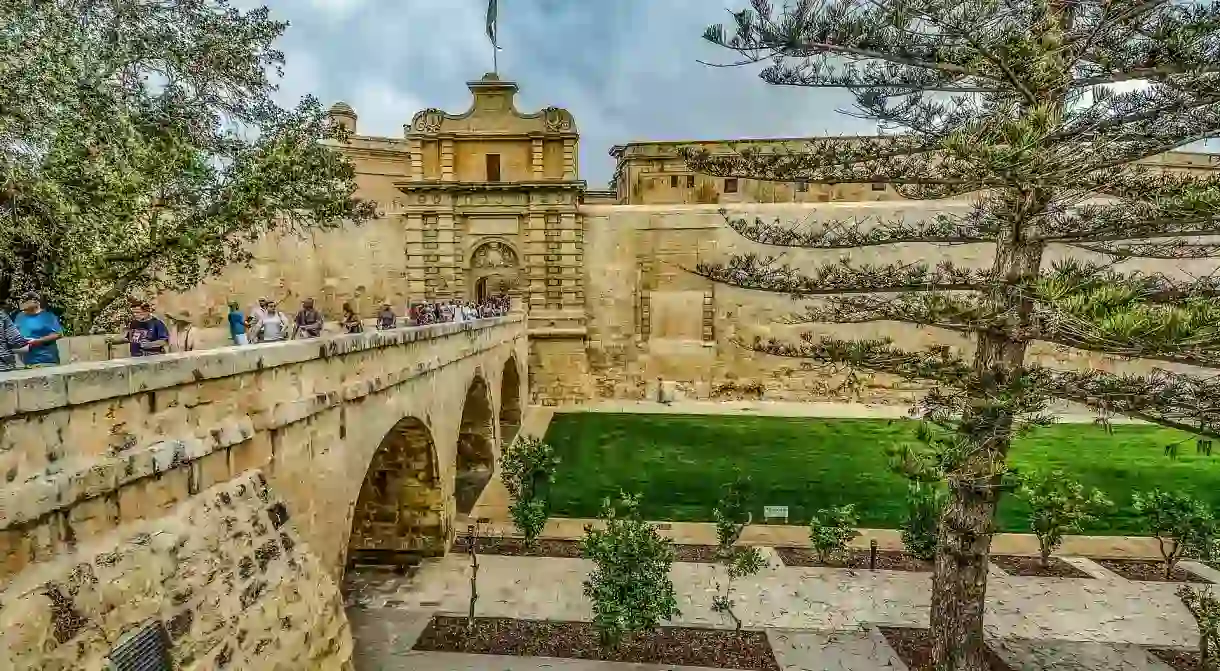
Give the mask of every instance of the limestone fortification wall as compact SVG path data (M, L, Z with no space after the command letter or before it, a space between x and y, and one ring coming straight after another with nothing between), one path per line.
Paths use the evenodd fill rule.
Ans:
M804 268L846 257L857 263L925 262L932 265L943 259L970 266L990 267L992 244L962 245L907 244L845 250L790 250L754 244L727 227L716 205L611 206L582 207L585 228L586 290L589 322L588 353L594 388L599 396L638 397L652 393L657 377L676 384L685 395L703 398L756 395L761 388L765 398L776 400L842 400L844 375L823 369L803 370L801 361L754 354L734 345L734 338L750 341L755 336L795 339L803 331L849 338L889 337L905 349L945 343L970 351L970 340L941 330L888 322L854 325L786 325L777 321L801 309L801 303L782 296L717 285L687 271L700 261L723 260L740 253L782 254L784 262ZM806 225L836 219L885 215L917 220L937 211L966 211L968 202L902 202L753 205L732 206L729 214ZM1167 364L1124 360L1039 343L1033 350L1036 360L1048 365L1136 372ZM880 376L867 382L860 399L871 402L900 402L917 396L922 386ZM1118 269L1201 275L1215 270L1215 260L1177 262L1135 261L1117 265ZM1106 259L1057 244L1046 253L1046 266L1068 256Z
M733 344L734 338L795 337L802 331L852 337L888 336L907 349L943 342L969 350L969 340L941 330L886 322L846 326L789 326L776 321L802 307L786 297L716 285L687 271L700 260L724 260L736 253L782 254L786 262L805 267L843 257L875 263L951 260L961 264L990 265L992 246L913 244L830 251L788 250L752 244L727 227L716 205L583 205L579 209L585 334L538 333L530 338L531 402L551 404L577 403L596 398L639 398L653 393L659 377L688 397L727 398L758 395L777 400L843 400L843 374L821 369L802 369L802 362L752 354ZM234 268L189 293L158 298L158 308L171 314L180 309L201 311L218 322L230 296L250 305L270 285L294 297L313 295L331 316L346 299L369 311L385 296L404 303L409 298L403 265L408 218L394 214L395 199L389 199L390 215L362 226L317 234L305 241L294 239L259 242L253 268ZM841 218L900 215L910 219L926 218L936 211L965 211L968 201L886 201L730 205L730 214L805 223ZM1033 350L1038 360L1058 366L1100 367L1108 370L1145 371L1164 364L1122 360L1039 344ZM882 378L868 380L860 398L872 402L902 402L918 395L923 386ZM1117 268L1200 275L1215 271L1213 260L1175 262L1146 260L1121 263ZM391 177L362 173L362 188L379 197L389 195ZM1070 247L1051 246L1045 263L1069 256L1104 259ZM522 254L523 274L544 257Z
M452 532L454 483L459 437L474 430L498 446L499 431L490 423L475 428L462 426L470 388L483 390L481 419L495 418L506 364L524 365L527 355L521 315L497 319L108 362L18 372L0 379L0 640L0 669L100 669L114 644L152 621L165 624L178 668L265 668L343 669L350 655L350 639L334 581L342 573L358 497L374 455L405 417L423 429L418 447L428 451L431 489L422 501L443 545Z

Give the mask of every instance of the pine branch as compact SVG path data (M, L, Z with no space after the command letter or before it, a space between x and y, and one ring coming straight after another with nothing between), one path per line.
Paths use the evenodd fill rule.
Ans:
M1199 377L1159 370L1147 375L1117 375L1096 370L1080 371L1061 371L1040 368L1038 383L1057 398L1082 404L1105 414L1117 414L1208 437L1220 438L1220 377Z
M732 257L728 264L700 263L691 271L713 281L742 288L789 295L794 298L847 293L871 293L909 291L962 290L983 288L992 282L990 272L959 267L950 262L943 262L935 266L922 263L896 263L880 265L867 264L853 265L848 260L817 266L807 273L781 262L774 256L762 257L751 254Z
M1074 247L1095 253L1106 254L1118 260L1137 258L1172 260L1198 259L1220 257L1220 244L1210 243L1196 243L1179 238L1160 242L1101 242L1089 244L1085 243L1073 243Z
M815 306L809 306L803 315L793 315L784 321L790 324L827 323L862 323L889 321L934 327L971 335L987 333L1017 342L1039 341L1126 358L1143 358L1220 369L1220 312L1210 302L1185 308L1175 304L1141 305L1135 308L1125 305L1116 309L1105 305L1105 298L1094 293L1056 306L1037 304L1029 315L1022 315L1016 306L998 310L990 300L978 294L950 294L932 292L888 297L848 296L830 298ZM1092 313L1087 309L1099 304L1108 309Z
M725 208L719 211L731 229L751 241L774 246L823 249L840 249L894 244L908 242L959 244L985 242L993 239L994 231L976 211L965 216L937 213L930 219L909 222L902 216L888 217L878 216L828 220L817 225L800 226L790 223L781 223L779 219L769 223L756 216L753 220L731 217Z

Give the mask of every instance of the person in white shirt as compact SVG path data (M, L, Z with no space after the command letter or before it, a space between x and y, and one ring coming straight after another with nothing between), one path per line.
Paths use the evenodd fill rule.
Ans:
M276 342L286 340L289 332L289 321L285 314L279 311L275 302L268 301L260 322L255 326L255 332L258 342Z

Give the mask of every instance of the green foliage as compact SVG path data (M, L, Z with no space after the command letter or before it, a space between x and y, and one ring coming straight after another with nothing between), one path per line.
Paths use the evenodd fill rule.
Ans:
M1220 601L1215 596L1210 586L1197 589L1190 585L1181 585L1177 591L1179 597L1196 622L1199 633L1199 660L1198 669L1203 670L1214 670L1220 667Z
M830 561L834 555L846 552L848 543L859 535L858 520L853 503L841 506L821 509L810 519L809 527L811 544L819 557L819 561L824 563Z
M725 567L726 579L723 584L718 579L717 586L718 594L713 597L713 611L726 614L733 620L736 629L740 630L742 623L733 610L733 580L755 574L765 566L765 562L758 548L737 546L743 532L752 520L752 516L745 507L749 478L739 477L736 481L726 487L723 495L713 512L717 534L717 556L721 564Z
M345 131L332 125L316 100L306 97L289 110L272 101L276 86L267 73L281 71L284 56L272 46L288 24L271 20L265 8L241 12L224 1L164 2L157 0L48 1L35 3L0 0L5 26L0 47L0 191L0 307L10 305L19 291L38 289L72 334L112 328L126 296L187 289L231 264L250 260L249 245L260 238L328 229L375 216L376 204L355 199L354 167L326 142L346 140Z
M1033 473L1023 475L1018 495L1030 506L1030 528L1039 540L1041 558L1044 565L1049 564L1049 557L1062 542L1064 534L1081 532L1082 525L1095 519L1098 514L1113 507L1113 503L1097 490L1087 492L1081 484L1061 471L1057 470L1048 473Z
M674 558L672 544L659 536L654 528L645 522L639 513L639 498L623 493L617 505L607 499L604 503L602 517L604 529L587 526L582 544L582 556L595 562L596 568L584 582L584 594L592 601L594 614L593 622L604 646L615 646L626 637L639 632L653 631L664 621L679 615L674 587L669 574Z
M935 483L924 483L914 482L909 485L907 497L907 512L901 526L901 536L906 552L919 559L930 560L934 558L938 541L938 528L941 514L947 499L947 492L943 486Z
M544 527L549 514L549 488L559 461L550 445L533 436L522 436L504 449L501 459L501 478L513 501L510 507L510 514L516 527L522 534L527 546L533 546Z
M1211 557L1216 539L1216 522L1211 509L1202 502L1189 495L1179 492L1169 492L1156 489L1150 492L1133 494L1133 508L1144 521L1146 532L1157 539L1165 567L1165 578L1169 579L1178 561L1185 556Z

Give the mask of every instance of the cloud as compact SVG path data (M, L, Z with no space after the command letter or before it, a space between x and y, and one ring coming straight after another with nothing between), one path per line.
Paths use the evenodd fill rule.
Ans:
M632 140L755 137L874 131L867 122L840 116L833 111L851 101L840 91L771 88L756 78L757 69L706 67L698 59L728 61L732 55L701 41L705 26L728 19L725 8L741 5L743 0L504 0L500 2L500 74L519 82L518 106L528 113L553 104L572 111L581 135L581 174L592 186L604 186L614 169L609 147ZM457 113L469 107L466 80L477 79L492 68L492 50L485 33L486 0L264 0L274 17L291 23L279 45L288 59L280 101L288 105L302 94L312 93L326 105L343 99L357 109L360 133L400 137L403 126L419 108L436 107ZM242 5L262 4L255 0L240 0Z

